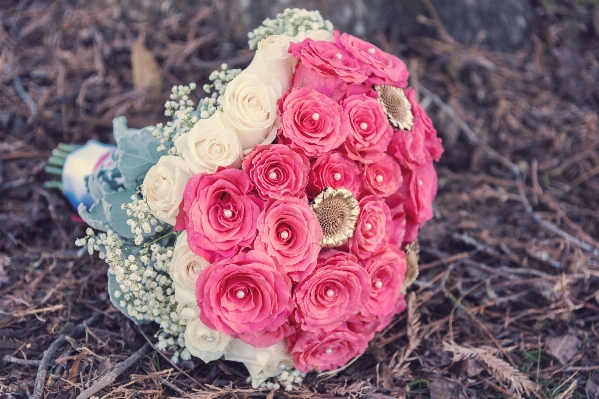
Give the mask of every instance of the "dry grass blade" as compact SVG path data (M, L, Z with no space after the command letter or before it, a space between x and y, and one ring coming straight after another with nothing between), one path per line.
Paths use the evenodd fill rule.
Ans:
M420 332L421 327L420 314L414 291L409 293L407 301L407 327L408 345L404 350L399 360L395 360L395 355L390 364L390 367L395 376L398 377L403 375L409 370L403 365L409 357L420 344L422 340L422 335Z
M566 390L554 398L557 399L570 399L573 395L574 392L578 385L578 380L574 380Z

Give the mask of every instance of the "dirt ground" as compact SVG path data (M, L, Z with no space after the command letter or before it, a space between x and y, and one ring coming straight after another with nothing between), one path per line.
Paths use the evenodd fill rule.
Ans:
M79 257L73 241L84 234L85 226L73 220L74 212L59 192L44 188L46 159L59 142L83 143L90 139L110 142L112 117L126 114L131 126L140 127L166 120L161 109L173 84L204 83L210 71L225 61L234 67L246 65L252 57L242 41L224 33L234 21L223 23L217 6L194 13L178 13L155 24L127 21L116 4L108 7L74 6L66 1L5 1L0 9L0 398L73 398L100 381L107 381L98 398L221 397L259 397L330 398L339 396L381 398L599 398L599 64L599 8L596 0L538 0L527 46L513 54L484 51L476 44L455 44L438 23L438 38L411 38L402 43L386 41L384 31L374 39L381 47L404 58L411 72L411 80L442 138L446 151L438 166L439 188L434 217L421 232L421 273L411 292L408 310L375 338L366 354L341 372L325 376L309 375L300 390L289 392L250 389L243 365L224 361L169 363L169 356L149 348L125 372L108 374L112 367L130 357L147 342L154 342L152 325L139 329L111 306L106 290L106 264L95 256ZM133 81L131 48L140 36L157 63L160 78L144 89Z

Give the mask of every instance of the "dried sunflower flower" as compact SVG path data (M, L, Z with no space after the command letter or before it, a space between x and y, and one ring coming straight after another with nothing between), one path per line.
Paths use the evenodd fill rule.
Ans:
M329 187L320 193L314 200L311 207L316 214L323 231L323 238L320 244L321 246L330 248L339 246L348 241L353 235L355 231L355 227L360 211L358 202L350 191L344 188L333 189Z
M411 105L405 95L403 89L387 85L382 85L374 87L379 95L378 100L387 116L391 125L396 128L400 128L406 130L410 130L413 125L413 115L411 111Z

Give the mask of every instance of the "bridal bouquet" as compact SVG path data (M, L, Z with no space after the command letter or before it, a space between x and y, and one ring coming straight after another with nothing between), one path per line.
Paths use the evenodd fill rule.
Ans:
M249 34L251 48L257 47L253 62L244 70L215 70L204 89L211 94L195 107L188 95L195 85L174 87L165 112L172 122L139 130L127 128L124 118L114 119L115 148L102 147L98 160L77 170L90 170L85 178L87 202L79 198L79 215L91 226L77 244L99 253L109 265L109 294L116 307L137 323L156 322L161 327L156 336L159 349L172 349L174 361L196 357L208 362L221 358L245 363L255 386L274 376L288 390L309 371L334 370L363 353L376 333L383 330L406 307L404 292L417 276L417 230L433 216L432 202L438 188L434 164L444 151L430 120L416 101L414 90L407 87L408 72L403 61L356 37L337 31L315 11L287 10ZM63 155L68 161L79 150Z

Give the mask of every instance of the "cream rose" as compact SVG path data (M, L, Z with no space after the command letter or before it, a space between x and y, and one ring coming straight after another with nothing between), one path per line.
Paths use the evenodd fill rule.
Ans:
M191 303L195 303L195 286L198 275L203 270L210 264L207 260L192 252L187 242L187 232L183 231L178 237L174 247L172 259L171 258L169 273L174 282L176 292L181 299L180 303L189 303L191 298Z
M175 301L180 304L187 306L197 306L196 303L195 292L190 290L186 288L181 287L175 284L173 287L174 289L174 293Z
M224 355L229 349L231 337L218 331L212 330L205 326L199 319L199 310L197 308L186 307L181 312L181 318L186 321L186 329L184 334L185 346L192 355L199 358L206 363L218 359Z
M268 378L279 375L284 370L293 367L293 361L287 349L286 341L283 340L271 346L263 348L256 348L238 339L232 339L230 345L229 351L225 355L226 360L236 361L244 363L249 372L252 379L252 385L255 389Z
M223 111L228 121L235 131L244 150L249 150L258 144L270 144L276 136L276 130L279 126L277 111L277 101L283 93L281 83L269 72L255 68L245 70L228 84L223 97Z
M225 125L225 120L224 116L221 112L217 112L209 118L199 120L189 132L176 139L175 144L178 152L187 163L191 171L196 174L203 172L214 173L219 166L223 167L238 168L241 164L241 160L243 149L235 131L229 126Z
M150 168L145 177L143 184L145 191L145 198L152 213L159 219L174 226L176 217L179 212L179 206L182 200L185 186L188 179L193 175L190 170L186 162L178 156L162 156L156 164Z

